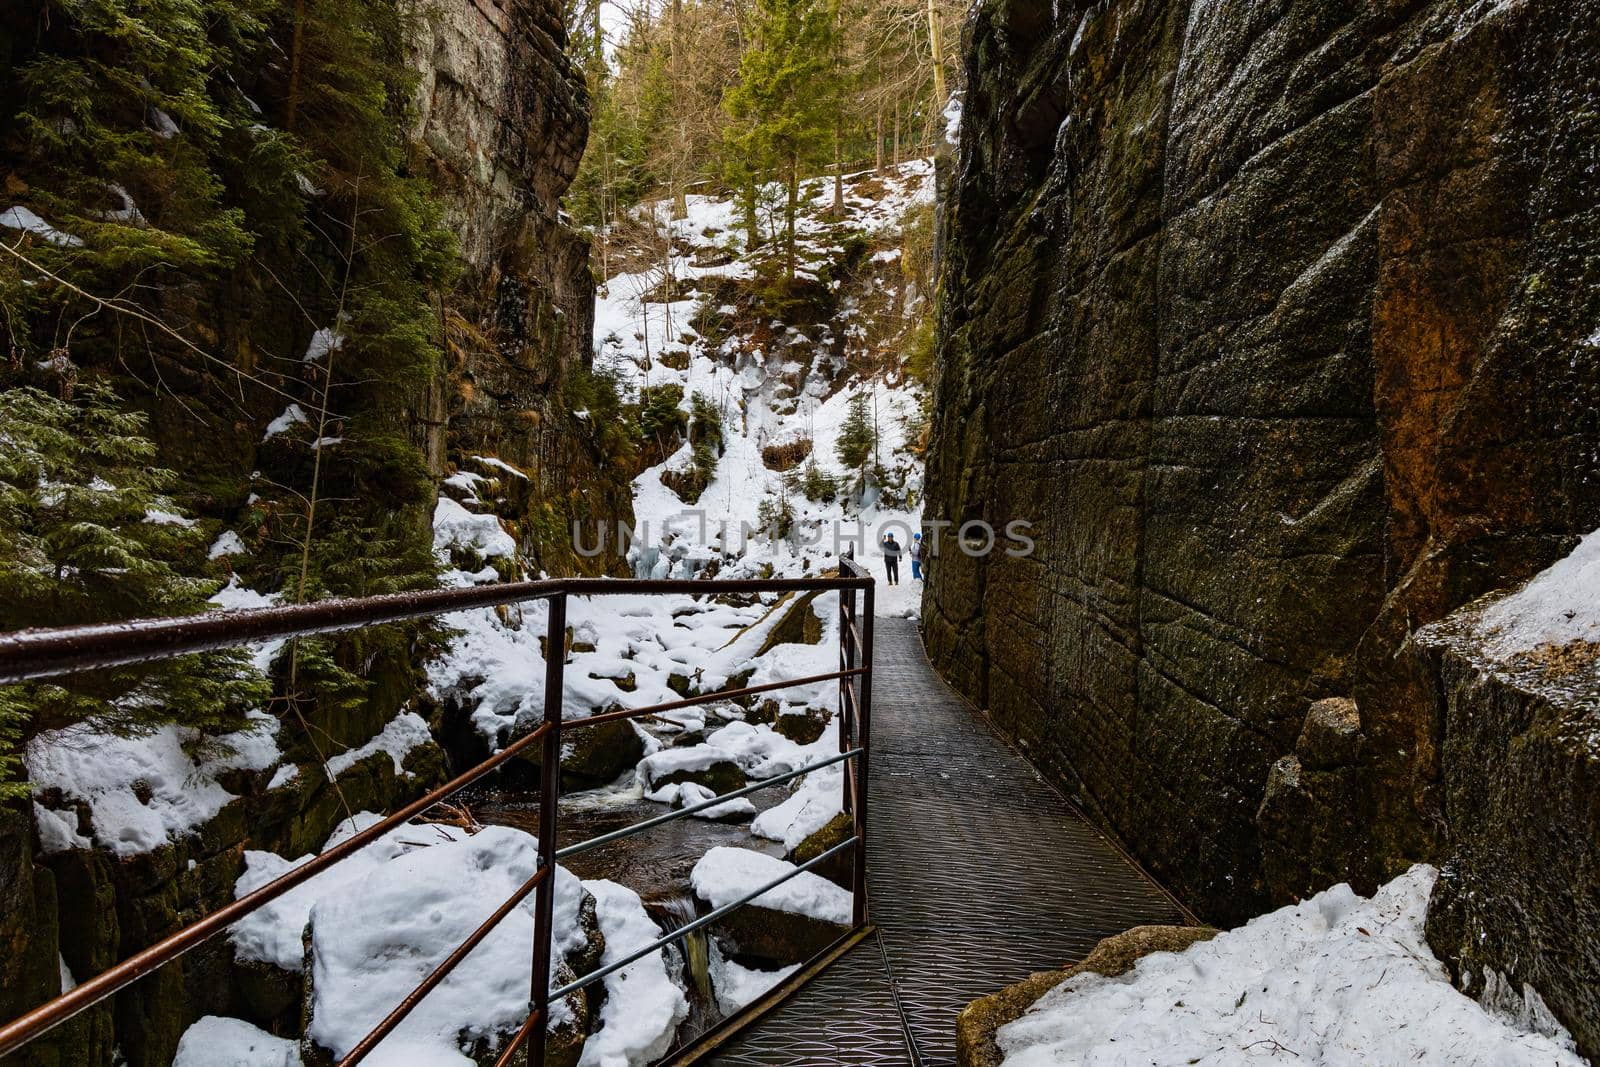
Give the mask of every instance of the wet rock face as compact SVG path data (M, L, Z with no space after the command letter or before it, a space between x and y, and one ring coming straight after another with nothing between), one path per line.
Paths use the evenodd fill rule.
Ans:
M414 164L433 180L466 268L457 293L441 312L448 340L446 373L428 392L420 419L428 460L438 474L450 464L497 481L485 498L514 529L526 554L550 572L615 571L622 565L614 537L607 552L587 560L571 550L570 521L587 520L587 543L595 543L594 523L631 523L630 471L606 468L589 425L572 416L564 389L590 365L595 302L588 241L559 221L559 199L576 172L587 139L589 101L582 76L568 60L560 7L551 0L448 0L432 7L411 47L420 79L415 101ZM512 465L526 477L472 460L482 453Z
M1600 347L1592 295L1600 281L1600 177L1592 167L1600 92L1600 28L1563 0L1270 3L1263 0L988 0L968 23L965 117L945 210L938 381L926 488L931 519L1034 522L1032 556L970 556L946 533L925 604L926 643L936 663L1182 896L1209 917L1231 922L1340 877L1370 886L1404 860L1437 856L1442 838L1440 735L1424 676L1394 656L1412 629L1547 565L1600 520ZM1307 711L1329 697L1355 700L1354 760L1310 765Z
M1475 604L1418 633L1401 653L1427 680L1435 700L1429 708L1444 726L1440 762L1447 856L1430 901L1426 936L1462 990L1538 1027L1542 1008L1555 1014L1591 1060L1600 1055L1600 911L1600 685L1600 646L1578 642L1566 647L1550 646L1507 660L1488 655L1474 625L1483 606ZM1528 989L1541 998L1530 1004Z

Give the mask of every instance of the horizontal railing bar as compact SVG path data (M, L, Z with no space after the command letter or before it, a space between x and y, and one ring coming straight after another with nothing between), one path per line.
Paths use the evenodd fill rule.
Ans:
M678 809L560 849L556 854L558 859L564 859L654 828L716 807L727 802L783 783L858 756L864 750L856 748L835 756L713 798L689 807Z
M548 877L552 868L542 866L508 898L398 1004L395 1009L359 1042L345 1057L338 1061L337 1067L353 1067L361 1061L410 1014L418 1004L452 972L523 899Z
M838 679L864 673L865 668L858 667L847 670L772 682L740 689L701 694L675 701L635 708L626 708L577 719L564 720L563 729L570 729L598 725L608 722L626 720L699 705L733 700L740 697Z
M535 1026L541 1023L544 1015L543 1009L535 1009L528 1017L518 1032L507 1046L496 1059L494 1067L507 1067L516 1053L532 1034Z
M472 768L377 823L247 895L168 936L83 983L0 1028L0 1058L4 1056L199 945L222 930L357 851L480 778L543 738L551 725L543 725Z
M854 848L856 840L853 836L789 872L741 898L714 910L625 957L551 991L550 998L555 1000L581 989L665 946L713 922L848 848Z
M557 579L420 591L238 611L219 611L183 616L21 631L0 635L0 684L165 659L269 640L294 638L552 597L563 593L588 596L680 594L702 596L735 593L791 592L865 587L871 579L820 576L816 578L723 580L719 579Z

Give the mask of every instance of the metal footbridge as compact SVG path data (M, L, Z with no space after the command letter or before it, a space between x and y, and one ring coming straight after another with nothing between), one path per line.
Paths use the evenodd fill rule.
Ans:
M847 558L835 575L802 579L633 581L556 579L0 635L0 684L172 658L207 650L425 618L459 610L543 601L548 605L543 723L499 752L271 883L155 939L115 965L0 1027L0 1059L29 1044L63 1022L112 997L403 823L426 813L520 754L539 752L543 768L560 764L563 732L828 680L839 683L840 751L823 762L843 766L841 807L851 816L849 837L783 876L691 921L628 956L558 986L553 979L554 865L581 852L704 811L731 798L788 783L820 763L581 842L560 838L557 774L543 775L539 788L539 864L512 897L498 904L466 941L419 976L417 987L352 1048L336 1050L339 1067L360 1063L515 909L531 899L535 920L529 1000L524 1024L494 1052L497 1067L543 1064L551 1004L643 956L679 942L783 882L832 859L849 861L854 913L847 933L765 996L669 1054L667 1062L737 1065L926 1065L954 1063L956 1015L965 1004L1030 974L1081 958L1102 938L1137 924L1184 922L1182 910L1093 828L930 669L913 623L874 619L874 580ZM838 594L839 670L567 720L562 717L567 599L621 594L717 596L729 594Z
M1182 910L1039 776L972 708L937 677L926 659L916 626L907 620L878 619L872 673L874 680L869 889L872 932L798 992L737 1034L710 1056L719 1067L830 1065L849 1067L953 1065L956 1016L969 1002L1033 974L1081 959L1101 939L1139 924L1186 922Z

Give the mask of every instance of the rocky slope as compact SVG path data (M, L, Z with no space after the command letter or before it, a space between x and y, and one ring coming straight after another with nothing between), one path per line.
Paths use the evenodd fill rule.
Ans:
M968 26L968 93L946 215L938 379L927 479L930 518L1035 521L1039 548L1030 558L968 556L956 540L945 543L923 614L934 660L1168 883L1210 917L1227 923L1347 877L1368 890L1413 859L1443 859L1474 832L1450 802L1470 768L1447 757L1458 718L1435 713L1435 676L1398 654L1412 630L1558 559L1600 521L1600 308L1596 307L1600 29L1582 5L1537 1L1410 0L1392 4L1168 0L1044 3L983 3Z
M447 354L438 374L413 384L395 429L420 450L427 475L436 483L461 471L479 475L479 495L500 515L528 568L560 572L617 570L623 563L616 553L585 559L572 552L568 524L573 516L631 522L629 469L610 467L587 425L572 415L569 394L589 368L594 293L586 242L560 222L558 199L575 172L587 135L587 99L581 76L566 59L560 9L544 0L480 3L458 0L440 4L414 26L408 54L419 76L408 166L430 177L463 263L454 292L440 295L440 328ZM274 725L252 739L257 761L217 766L182 750L191 739L167 732L139 742L116 742L94 735L38 740L28 756L40 803L0 813L0 942L11 962L0 1011L7 1019L231 899L247 847L298 856L319 845L345 810L389 810L445 777L445 759L412 709L424 683L409 650L354 636L336 653L371 686L359 706L317 708L315 747L295 730ZM108 1063L168 1065L184 1030L201 1015L229 1015L292 1030L300 1000L298 982L239 962L220 938L15 1058L27 1064ZM181 394L149 401L161 462L218 489L199 503L203 518L251 539L242 485L284 439L261 435L283 400L197 431ZM434 533L425 510L407 505L387 525L426 553ZM219 321L268 316L248 292L210 310ZM330 784L315 748L349 753ZM251 607L271 601L232 587L224 606ZM306 342L283 331L283 352L294 366ZM152 831L128 838L127 827L146 823Z

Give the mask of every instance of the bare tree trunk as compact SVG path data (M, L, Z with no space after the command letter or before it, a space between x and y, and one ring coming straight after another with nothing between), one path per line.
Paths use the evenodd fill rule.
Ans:
M790 283L794 280L796 267L795 226L798 198L798 158L796 154L791 154L788 160L788 183L785 213L785 276Z
M299 88L305 14L305 0L295 0L294 6L292 40L291 44L289 81L286 94L284 128L291 133L295 130L299 96Z
M883 107L880 100L876 108L875 117L875 170L881 174L885 168Z
M844 218L845 208L842 187L843 166L842 133L839 123L836 119L834 131L835 176L833 209L837 218Z
M895 106L893 140L893 163L897 168L901 162L901 108L900 103L897 99Z
M747 235L747 252L753 251L761 245L761 239L757 205L758 187L755 179L752 175L747 178L741 197L741 208L744 218L743 220Z
M942 28L934 0L927 0L927 14L930 52L934 82L934 110L942 109L947 98L942 62L944 49Z

